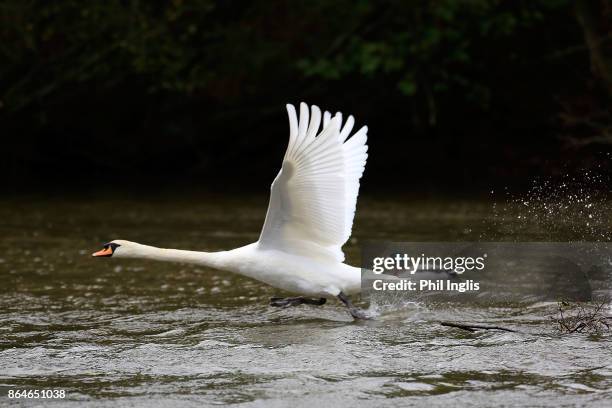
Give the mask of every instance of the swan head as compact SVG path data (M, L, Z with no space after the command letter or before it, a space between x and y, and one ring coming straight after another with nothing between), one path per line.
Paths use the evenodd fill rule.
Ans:
M114 240L103 245L103 249L93 253L92 256L95 257L127 257L137 249L136 247L141 246L138 244L133 242L122 240Z

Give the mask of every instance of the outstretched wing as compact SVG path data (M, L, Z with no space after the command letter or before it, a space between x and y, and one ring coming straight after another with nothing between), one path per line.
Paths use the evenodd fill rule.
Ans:
M287 105L290 128L289 142L281 169L271 186L271 196L265 221L259 241L261 247L279 249L292 253L301 254L342 262L345 258L341 248L350 236L355 212L360 180L365 167L367 156L367 126L363 127L349 138L355 119L350 115L342 128L342 116L339 112L333 117L326 111L322 118L320 109L314 105L310 108L301 102L299 122L293 105ZM322 132L318 132L323 118Z

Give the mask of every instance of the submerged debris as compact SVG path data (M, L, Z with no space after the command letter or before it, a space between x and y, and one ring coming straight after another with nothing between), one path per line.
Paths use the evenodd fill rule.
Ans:
M612 316L607 316L607 311L612 304L609 297L604 297L595 301L587 302L559 301L557 305L557 315L549 317L555 329L558 333L565 334L578 333L599 335L604 333L612 331ZM505 327L485 324L477 324L457 322L442 321L438 322L443 326L457 328L471 332L475 332L479 330L496 330L519 333L519 331Z
M606 315L606 310L610 305L610 298L606 297L593 302L579 302L559 301L557 306L558 314L550 318L555 327L558 332L567 334L574 333L600 334L611 330L612 321L612 317Z
M443 326L457 328L471 332L475 332L478 330L497 330L511 332L518 332L512 329L499 326L495 326L478 324L466 324L454 322L443 321L439 323Z

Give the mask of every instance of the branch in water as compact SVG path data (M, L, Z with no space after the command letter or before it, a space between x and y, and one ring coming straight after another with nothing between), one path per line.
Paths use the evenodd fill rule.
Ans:
M608 323L612 316L606 316L606 311L611 302L609 297L604 296L590 303L581 302L559 301L557 306L558 310L558 315L550 318L558 332L567 334L576 333L601 334L612 330L612 324Z
M518 332L515 330L498 326L493 326L473 324L466 324L451 322L446 322L444 321L439 323L443 326L452 327L474 332L478 330L498 330L510 332Z

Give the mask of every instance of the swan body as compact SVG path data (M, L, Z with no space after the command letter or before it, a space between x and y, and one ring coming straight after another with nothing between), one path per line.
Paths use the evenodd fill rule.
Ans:
M116 240L111 242L117 245L113 257L120 258L132 258L194 264L236 273L262 282L282 290L297 294L316 297L336 297L341 291L347 294L354 294L360 292L361 278L361 269L349 265L319 260L274 249L262 248L258 242L227 251L213 252L204 252L159 248L123 240Z
M350 236L355 212L360 180L365 167L367 156L367 127L363 127L350 137L355 118L349 116L343 126L341 112L333 116L328 112L322 114L319 108L301 103L299 117L293 105L287 105L290 129L289 141L281 169L272 184L270 200L262 232L257 242L228 251L206 252L159 248L123 240L115 240L105 245L104 249L93 254L97 257L140 258L172 262L191 263L240 274L292 293L323 298L337 297L348 306L353 317L362 317L354 309L345 295L359 293L361 285L361 269L345 264L342 247Z

